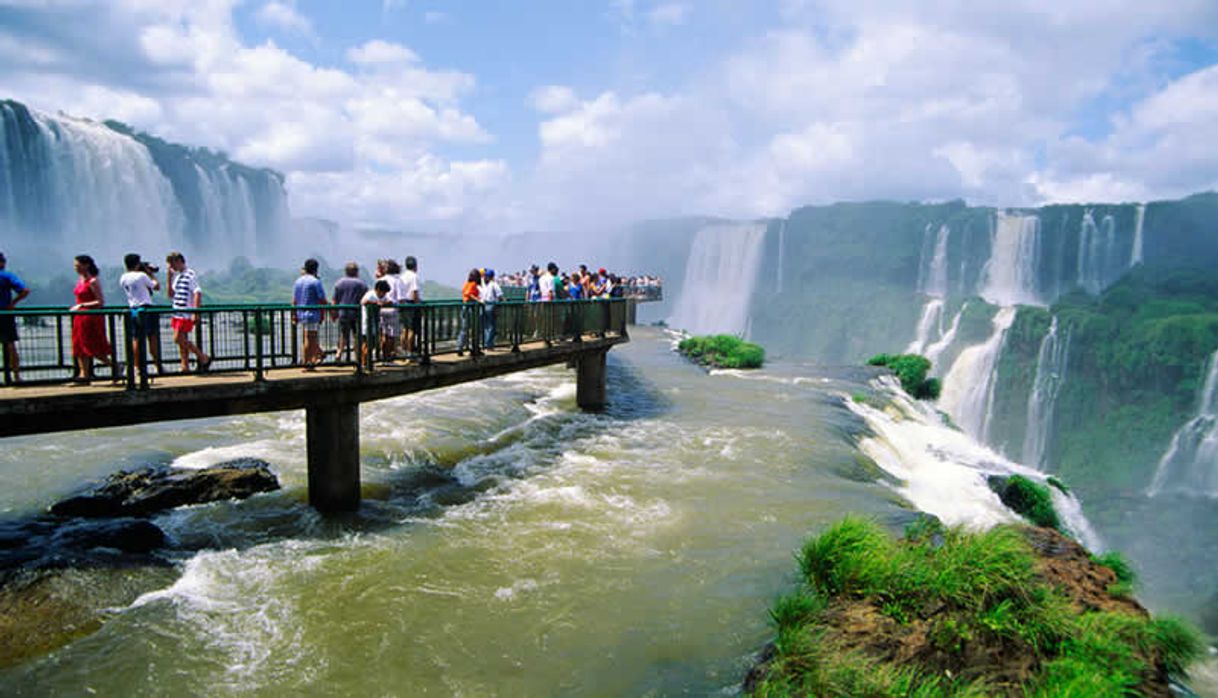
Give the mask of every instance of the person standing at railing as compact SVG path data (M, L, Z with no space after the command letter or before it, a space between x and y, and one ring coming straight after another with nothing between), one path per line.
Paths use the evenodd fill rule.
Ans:
M421 309L416 307L422 304L422 281L418 273L418 262L414 256L407 256L404 261L405 269L400 276L402 293L403 297L400 302L405 303L407 307L402 314L403 325L402 342L403 350L408 356L419 353L422 336L422 314Z
M535 264L530 267L528 275L528 282L526 295L526 299L530 302L537 302L541 300L540 279L540 272L538 266Z
M405 302L406 288L401 276L401 266L395 259L385 259L380 261L383 268L383 279L389 284L390 290L388 296L391 305L381 309L381 329L383 337L392 338L393 342L388 351L382 351L382 359L386 361L394 361L397 351L397 345L401 336L401 329L402 311L397 306Z
M365 293L360 302L361 306L361 331L364 338L363 347L363 354L360 358L361 362L367 363L369 353L378 342L382 356L390 355L392 351L391 346L398 338L380 334L383 310L387 306L396 315L396 309L392 309L392 303L389 299L390 285L386 279L376 279L373 288Z
M105 320L101 314L81 314L72 316L72 351L77 370L75 382L86 384L94 377L92 360L96 359L106 366L112 366L112 347L106 336ZM88 255L77 255L74 261L74 269L80 278L74 288L75 304L71 307L72 311L98 310L104 306L104 294L98 278L99 271L92 257Z
M304 337L302 362L305 371L313 371L323 358L318 336L322 318L322 310L318 307L327 305L325 290L318 276L319 262L311 257L304 262L301 275L294 284L292 305L302 307L293 313L293 324L301 325Z
M472 305L480 300L480 293L481 275L478 269L471 269L461 292L462 305L459 317L459 328L457 344L457 356L463 356L469 340L469 334L470 316L472 312Z
M4 254L0 251L0 309L11 310L31 293L29 288L19 277L6 269L7 260ZM19 356L16 344L18 340L18 334L15 315L0 316L0 344L2 344L8 369L12 374L13 382L19 382Z
M359 266L354 262L348 262L345 267L345 276L335 283L333 294L333 304L338 305L360 305L369 290L367 285L359 276ZM336 352L336 356L349 358L349 352L351 348L351 338L354 333L359 331L359 325L361 314L359 310L351 309L342 309L335 311L334 316L339 325L340 337Z
M479 289L479 297L482 303L483 331L483 350L489 350L493 348L496 335L496 304L502 300L504 294L495 279L495 273L493 269L487 268L484 273L483 282Z
M168 254L166 260L169 269L167 273L168 291L172 298L172 305L175 311L171 321L175 342L178 346L182 372L190 372L189 358L191 354L195 355L199 372L206 372L213 360L191 341L191 335L198 320L198 315L190 311L201 306L202 293L197 281L197 273L188 267L183 254L176 251Z
M141 345L146 344L159 374L163 372L160 354L159 315L146 309L152 305L152 294L161 287L156 276L157 268L142 261L140 254L130 253L124 256L125 273L120 277L120 286L124 290L129 306L132 310L132 327L131 338L133 355L138 365L142 365L144 361Z

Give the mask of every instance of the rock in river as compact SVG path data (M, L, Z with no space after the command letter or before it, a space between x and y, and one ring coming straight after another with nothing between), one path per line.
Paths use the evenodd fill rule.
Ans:
M268 463L258 459L242 458L195 471L164 466L156 466L116 473L101 483L51 506L50 513L57 516L80 517L146 516L179 506L229 499L243 499L257 493L277 490L280 486Z

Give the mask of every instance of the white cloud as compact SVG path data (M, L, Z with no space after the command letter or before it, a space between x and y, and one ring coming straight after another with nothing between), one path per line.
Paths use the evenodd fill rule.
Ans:
M447 13L439 11L429 10L424 13L424 21L428 24L436 24L448 21L451 16Z
M346 55L349 62L359 65L366 66L405 64L415 63L419 61L417 54L406 47L399 44L378 40L369 41L359 46L349 49Z
M530 96L530 102L536 110L545 114L554 114L570 110L576 107L579 101L577 95L571 87L558 85L550 85L535 89Z
M311 38L315 36L312 22L298 11L293 0L269 0L255 14L256 20L263 25L273 27L286 32L298 34Z

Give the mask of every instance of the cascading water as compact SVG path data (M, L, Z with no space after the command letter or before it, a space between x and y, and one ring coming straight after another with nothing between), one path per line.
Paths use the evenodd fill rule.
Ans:
M944 378L942 392L938 404L965 432L979 441L986 444L996 381L996 366L1008 331L1013 323L1016 313L1016 307L1002 307L992 320L993 332L986 342L963 349Z
M6 237L27 242L33 248L56 242L114 256L130 249L166 250L185 222L170 185L141 144L98 123L64 117L52 117L32 111L19 112L15 103L4 103L0 105L5 137L0 146L5 151L4 192L0 197L6 207L0 213L0 224Z
M956 314L953 318L946 331L941 333L940 339L925 347L921 353L926 358L933 364L932 372L939 373L938 368L938 359L943 352L954 342L959 326L961 320L967 305L967 301Z
M743 334L747 331L748 312L760 265L766 228L763 223L711 225L700 230L694 239L687 262L684 282L669 325L695 334L718 333Z
M0 101L0 233L9 249L28 256L23 264L37 266L37 259L88 251L103 263L114 263L123 253L135 250L151 257L177 247L194 260L203 257L222 263L237 255L267 255L290 221L281 174L229 163L223 156L168 143L154 137L135 133L121 125L43 114L11 101Z
M1160 460L1147 494L1153 496L1163 493L1169 493L1211 497L1218 497L1218 350L1209 359L1206 378L1199 400L1198 413L1175 433L1167 450Z
M1077 285L1093 295L1097 295L1113 282L1130 266L1135 263L1134 256L1140 257L1139 242L1141 217L1140 213L1132 252L1128 263L1122 260L1118 250L1115 219L1110 215L1103 216L1097 226L1092 210L1086 210L1083 216L1079 238L1077 269Z
M1134 239L1133 242L1130 259L1128 266L1131 267L1144 262L1144 224L1146 207L1145 204L1138 204L1136 211Z
M1044 469L1046 452L1054 418L1057 398L1066 377L1069 353L1070 335L1068 330L1060 336L1058 320L1055 315L1038 351L1037 368L1027 407L1027 424L1022 451L1022 463L1040 470Z
M1036 216L998 212L996 216L991 247L991 255L982 273L982 282L979 293L988 302L1001 306L1041 304L1037 290L1037 266L1040 248L1040 221Z
M783 219L780 223L778 235L778 243L777 280L776 285L778 294L782 292L784 284L785 246L785 239L786 219Z
M935 240L929 259L924 244L923 261L920 267L918 290L928 297L922 311L914 340L906 347L906 353L925 353L929 345L942 339L945 333L944 322L944 308L948 285L947 270L947 247L951 229L946 225L940 225L935 234ZM928 223L926 233L929 240L931 227Z

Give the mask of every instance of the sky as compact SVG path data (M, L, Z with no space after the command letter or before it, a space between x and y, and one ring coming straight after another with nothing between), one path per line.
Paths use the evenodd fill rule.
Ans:
M122 121L172 141L220 150L239 161L284 172L294 215L330 218L346 225L447 232L605 229L643 219L696 215L748 218L784 215L797 206L852 200L965 200L978 204L1021 207L1051 202L1145 201L1218 188L1218 3L1213 0L771 0L0 0L0 98L12 98L44 111Z

